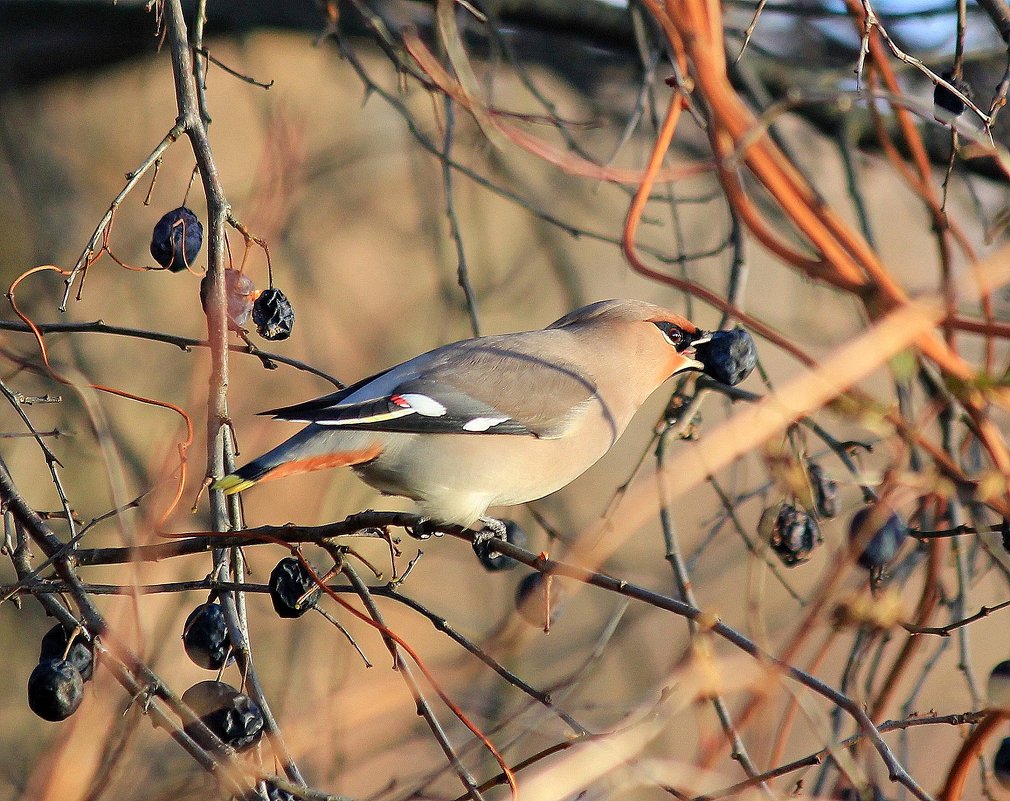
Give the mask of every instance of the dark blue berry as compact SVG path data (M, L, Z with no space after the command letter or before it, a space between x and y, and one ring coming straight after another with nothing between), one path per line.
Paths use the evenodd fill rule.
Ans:
M38 716L49 721L62 721L74 713L79 707L83 698L83 690L84 682L77 668L69 661L58 659L48 659L38 664L29 677L27 690L29 707Z
M1010 737L1003 739L994 757L993 766L994 775L999 784L1005 789L1010 789Z
M936 84L934 88L934 105L949 112L954 116L958 116L964 112L967 107L962 99L947 87L941 84ZM952 71L945 71L942 76L945 81L955 88L968 99L972 99L972 91L970 85L962 79L954 78Z
M46 633L41 642L39 661L67 659L78 671L84 681L90 680L93 674L93 651L84 634L79 632L68 652L69 634L62 624L57 624Z
M276 613L283 618L297 618L304 614L316 604L321 595L321 591L313 578L299 560L294 557L287 557L278 562L272 571L269 580L270 596Z
M253 305L252 317L260 336L269 340L283 340L290 336L293 326L295 317L293 308L284 293L278 289L272 287L263 291L256 299Z
M217 670L224 666L230 652L228 631L223 611L219 605L214 603L205 603L195 608L188 617L184 626L183 639L185 651L194 663L201 667L212 670Z
M1010 660L1006 660L997 664L991 671L987 684L987 691L988 705L995 708L1010 709Z
M173 272L180 272L192 266L201 248L203 239L203 227L196 215L187 207L180 207L165 214L154 227L150 249L153 257L159 264Z
M849 529L850 542L865 543L858 557L858 564L869 570L880 570L893 560L907 535L907 528L897 515L879 506L865 506L852 517Z
M203 681L189 688L182 696L182 700L217 738L227 745L238 750L244 750L255 744L263 734L264 720L261 710L255 702L226 683L215 681ZM193 724L184 726L184 731L206 749L213 749L215 744L202 737Z
M717 331L712 334L710 341L699 344L695 347L696 354L695 358L704 365L704 373L721 383L733 386L744 380L752 371L756 365L756 350L753 338L744 329L739 328L729 331Z
M768 526L768 534L770 547L779 557L786 566L791 567L808 561L814 548L824 540L815 519L803 511L789 504L782 504L765 512L767 516L776 515L769 525L762 520L762 526Z

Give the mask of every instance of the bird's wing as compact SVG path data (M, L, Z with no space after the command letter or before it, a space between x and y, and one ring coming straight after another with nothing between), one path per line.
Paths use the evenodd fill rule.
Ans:
M418 433L496 434L529 435L546 438L560 437L596 397L597 385L587 374L542 347L556 343L557 331L550 338L513 335L468 340L430 352L331 395L297 405L264 412L278 419L313 423L327 427Z

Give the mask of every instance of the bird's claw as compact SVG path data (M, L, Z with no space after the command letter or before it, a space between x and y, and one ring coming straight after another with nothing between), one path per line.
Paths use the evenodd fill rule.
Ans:
M495 541L508 541L506 524L501 520L493 518L481 518L483 527L475 532L471 545L478 556L483 558L481 554L492 555Z

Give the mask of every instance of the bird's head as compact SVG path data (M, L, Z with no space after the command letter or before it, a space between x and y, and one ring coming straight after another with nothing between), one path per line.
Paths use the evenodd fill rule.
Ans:
M677 373L687 370L706 371L706 364L700 357L699 348L712 341L714 333L701 329L685 317L657 307L657 312L643 319L639 325L639 335L646 338L649 343L649 350L655 354L650 361L655 365L658 371L657 377L660 382Z
M609 337L625 341L633 350L632 355L636 362L655 370L654 378L656 387L672 375L687 370L698 370L725 384L734 385L745 379L756 365L756 353L752 336L742 329L727 331L705 331L686 318L659 306L636 300L608 300L589 305L572 312L554 323L550 328L585 327L603 335L604 341Z

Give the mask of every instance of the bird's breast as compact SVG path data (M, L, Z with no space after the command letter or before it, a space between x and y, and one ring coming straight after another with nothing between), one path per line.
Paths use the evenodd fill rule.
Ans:
M480 434L455 435L382 434L383 453L371 462L354 468L368 484L383 492L409 497L418 502L426 513L443 521L468 525L490 506L519 504L543 497L564 487L588 469L607 452L619 433L599 408L590 409L559 438L541 439L526 435ZM476 511L469 520L461 518Z

